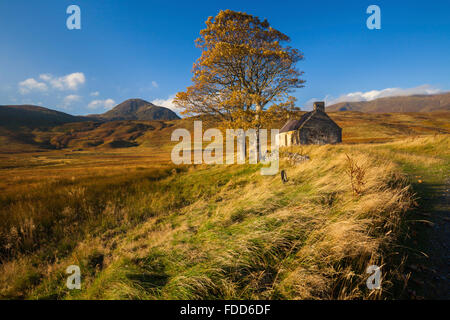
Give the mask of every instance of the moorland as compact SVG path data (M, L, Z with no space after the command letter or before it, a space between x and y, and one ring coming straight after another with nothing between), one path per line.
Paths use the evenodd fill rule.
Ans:
M296 146L280 150L308 155L311 160L295 165L282 156L279 168L286 170L289 180L284 184L278 176L260 176L260 165L205 165L175 166L170 162L171 134L176 127L192 130L193 118L174 120L131 120L101 121L94 119L44 126L3 124L0 130L0 297L5 299L370 299L446 297L448 286L446 259L449 250L439 246L448 229L448 192L450 113L445 111L401 113L365 113L354 110L328 113L343 129L343 143L338 145ZM381 290L368 290L365 284L367 265L382 265L383 283ZM66 286L66 267L79 264L82 274L82 290L69 290ZM281 118L273 127L282 127Z

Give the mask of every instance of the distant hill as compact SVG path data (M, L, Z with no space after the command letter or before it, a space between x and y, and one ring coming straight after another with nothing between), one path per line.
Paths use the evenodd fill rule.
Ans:
M354 102L343 102L332 105L326 108L327 112L340 111L356 111L368 113L380 113L403 112L421 112L444 111L450 111L450 92L446 93L433 95L424 95L402 96L381 98L370 101Z
M169 109L164 107L156 106L149 102L141 99L130 99L121 103L109 111L105 113L97 115L92 115L90 116L109 121L118 120L139 120L143 121L160 120L176 120L180 118L176 113Z
M55 126L73 122L88 121L93 119L81 116L75 116L38 106L30 105L0 105L0 126L9 127L16 127L25 126L30 128Z

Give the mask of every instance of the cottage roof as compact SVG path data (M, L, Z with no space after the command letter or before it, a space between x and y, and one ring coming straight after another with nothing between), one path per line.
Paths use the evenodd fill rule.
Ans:
M280 129L279 133L287 132L297 130L299 129L312 118L319 119L323 122L329 123L334 126L339 127L326 113L318 110L313 110L302 115L299 120L293 119L287 121L284 126Z
M284 126L280 129L279 133L287 132L291 131L298 130L304 122L308 119L311 114L312 116L313 111L303 114L299 120L293 119L287 121Z

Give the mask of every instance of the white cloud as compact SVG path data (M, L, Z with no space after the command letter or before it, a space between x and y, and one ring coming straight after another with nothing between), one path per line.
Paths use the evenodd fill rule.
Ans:
M48 82L52 79L52 76L49 74L41 74L40 77L40 79Z
M165 107L179 114L184 110L173 103L174 97L175 99L175 94L172 94L174 95L170 95L167 99L155 99L150 102L153 104L159 106Z
M42 74L38 77L41 81L31 78L25 80L19 83L19 92L22 94L27 94L33 91L43 92L47 91L50 87L54 89L63 90L71 90L76 91L82 85L86 82L85 75L81 72L77 72L60 77L55 77L50 74Z
M78 90L80 86L84 84L86 80L84 73L80 72L75 72L77 73L73 73L60 77L55 77L50 74L41 74L40 79L45 81L49 83L53 88L60 90Z
M398 96L421 95L427 95L436 94L442 92L442 90L433 87L427 84L411 88L387 88L380 90L374 90L363 92L353 92L341 95L337 98L328 95L322 99L326 104L327 106L341 102L348 102L369 101L374 100L380 98ZM307 103L308 106L312 105L312 101L318 101L319 99L312 98Z
M102 107L105 109L109 110L113 108L115 105L115 101L112 99L108 99L104 100L93 100L93 101L89 103L88 108L91 109L96 109Z
M97 91L90 93L90 96L98 96L101 94Z
M19 92L22 94L26 94L31 92L32 91L36 91L43 92L48 90L48 86L43 82L39 82L32 78L29 78L19 83Z
M79 101L83 98L82 97L78 95L72 95L74 94L66 96L63 100L63 106L64 108L68 108L72 103Z
M157 89L159 88L159 83L156 81L154 80L149 83L144 83L146 84L139 88L139 91L143 93L153 92Z

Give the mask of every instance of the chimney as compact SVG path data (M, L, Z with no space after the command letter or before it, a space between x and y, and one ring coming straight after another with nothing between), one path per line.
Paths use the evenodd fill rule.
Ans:
M326 112L325 111L325 103L322 101L319 102L317 101L313 103L314 109L316 111Z

